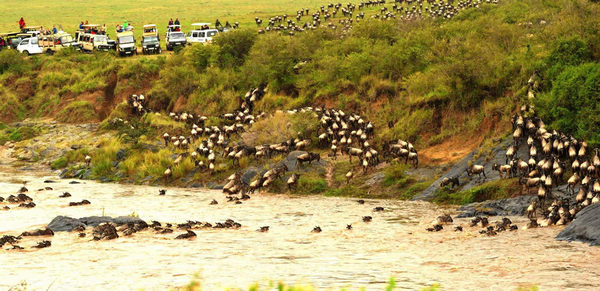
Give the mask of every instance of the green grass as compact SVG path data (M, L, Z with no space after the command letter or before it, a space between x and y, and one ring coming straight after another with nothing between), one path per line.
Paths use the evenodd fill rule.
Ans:
M39 128L34 126L13 127L3 124L0 128L0 145L4 145L8 141L18 142L19 141L30 139L40 134L43 131Z
M92 104L88 101L74 101L69 104L57 114L57 120L64 122L70 122L74 123L79 122L92 122L97 120L98 116Z

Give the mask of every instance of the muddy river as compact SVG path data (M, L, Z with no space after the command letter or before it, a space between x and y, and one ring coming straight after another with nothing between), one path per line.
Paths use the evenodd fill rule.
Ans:
M600 289L600 248L578 243L557 242L553 239L561 227L523 230L524 218L510 217L521 229L491 237L479 235L480 228L469 228L466 220L454 221L465 226L464 232L454 232L450 226L438 233L429 233L424 230L435 217L450 209L441 209L429 203L379 200L368 200L360 206L355 199L265 194L258 194L242 204L227 203L224 195L217 191L169 188L165 196L159 196L157 187L96 183L89 180L75 185L44 173L16 171L0 167L0 197L16 193L24 181L37 207L30 209L14 207L7 211L0 211L0 235L15 234L42 227L58 215L77 217L100 215L116 216L135 215L147 221L182 222L189 220L216 222L230 218L242 224L240 229L195 230L198 236L193 240L174 240L181 230L165 235L148 230L109 241L93 241L90 235L80 239L76 233L60 232L53 237L24 239L20 244L25 250L0 250L0 291L25 281L32 290L162 290L185 285L195 278L206 289L245 288L254 283L266 285L271 281L277 282L311 284L319 288L364 287L369 290L382 290L392 276L401 289L419 289L437 283L448 290L502 290L537 285L543 290L586 289ZM29 248L42 239L52 240L52 247L37 250ZM92 205L67 207L68 202L90 200ZM271 229L264 234L255 230L267 224ZM69 198L57 198L65 190L73 195ZM374 218L369 224L361 220L366 214ZM322 233L310 233L315 225L322 228ZM384 206L384 212L372 212L375 206ZM55 179L55 184L43 184L44 179ZM35 191L46 186L54 187L49 191ZM346 224L352 224L353 230L346 230ZM208 205L215 198L219 205Z

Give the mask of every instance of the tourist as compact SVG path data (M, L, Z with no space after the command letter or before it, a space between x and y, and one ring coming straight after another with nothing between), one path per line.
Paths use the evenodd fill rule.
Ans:
M52 32L53 34L57 34L58 30L56 27L57 26L53 26Z
M82 30L84 25L84 23L82 20L79 26L79 29Z
M178 18L177 17L174 23L176 25L180 25L180 22Z
M26 25L25 21L23 17L22 16L18 22L20 27L20 29L23 29Z
M170 18L168 25L171 26L174 24L173 20L174 19Z

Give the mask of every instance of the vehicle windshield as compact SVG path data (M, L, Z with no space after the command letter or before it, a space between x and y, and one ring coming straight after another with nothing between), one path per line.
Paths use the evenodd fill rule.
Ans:
M66 35L61 37L60 38L61 43L69 43L73 42L73 37L70 35Z
M122 43L133 43L134 41L134 40L133 36L122 36L124 37L119 37L119 42Z
M155 36L151 36L147 37L144 37L143 40L144 43L154 43L158 42L158 38Z
M94 38L94 42L99 42L103 43L107 42L108 39L107 38L105 35L95 35Z
M182 32L173 32L175 33L170 33L169 38L170 36L170 39L176 40L181 39L185 39L185 34Z

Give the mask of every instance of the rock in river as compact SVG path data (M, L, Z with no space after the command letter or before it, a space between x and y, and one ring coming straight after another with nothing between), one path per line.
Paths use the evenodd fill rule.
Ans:
M94 227L99 225L103 223L113 223L117 225L121 225L131 223L140 223L144 221L140 219L135 217L126 216L118 217L114 218L106 216L94 216L79 218L74 218L63 216L58 216L52 220L48 226L48 228L55 232L60 231L72 231L79 227L83 227L85 228L90 226Z

